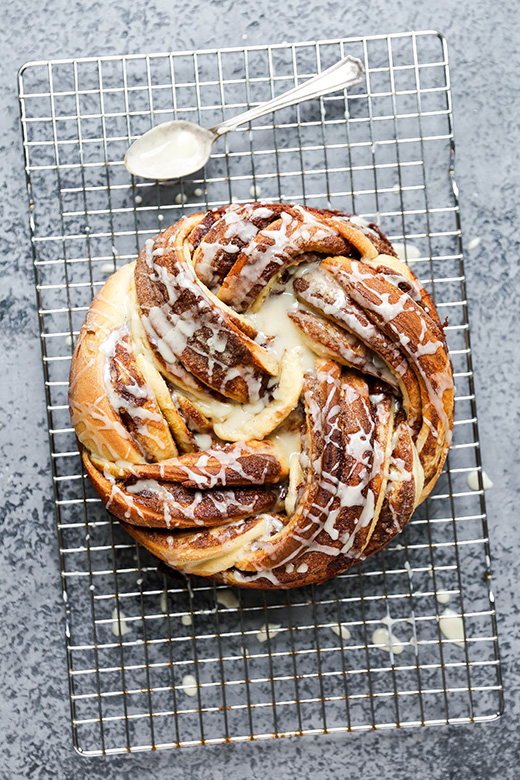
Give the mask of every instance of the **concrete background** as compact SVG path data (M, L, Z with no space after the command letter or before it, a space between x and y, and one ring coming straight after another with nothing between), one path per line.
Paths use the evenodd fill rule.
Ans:
M0 777L46 779L139 777L291 777L438 778L517 778L519 774L520 676L518 664L520 637L517 583L520 577L519 557L517 436L520 429L518 311L512 300L518 285L518 226L520 200L517 153L520 143L518 2L469 0L410 3L398 0L298 2L207 0L149 0L146 4L128 0L3 0L0 36L0 199L3 215L0 226L1 415L0 483L2 496L0 561L1 671L0 729L3 745ZM98 759L84 759L73 752L65 687L66 678L63 624L35 300L32 275L16 89L16 70L26 60L74 56L159 51L190 47L241 45L243 33L251 44L432 28L444 32L449 42L458 154L457 165L465 240L481 235L481 245L466 258L483 462L495 485L487 495L505 689L505 714L499 721L484 725L300 739Z

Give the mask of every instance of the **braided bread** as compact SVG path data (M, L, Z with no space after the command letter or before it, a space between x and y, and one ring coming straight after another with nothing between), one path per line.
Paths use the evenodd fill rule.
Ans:
M173 568L241 587L288 588L326 580L379 550L404 528L416 506L430 493L442 468L450 442L453 420L454 387L449 355L441 323L430 296L376 225L344 213L283 204L249 203L186 216L146 243L138 258L112 275L91 304L73 355L70 380L70 411L87 473L104 504L136 540Z

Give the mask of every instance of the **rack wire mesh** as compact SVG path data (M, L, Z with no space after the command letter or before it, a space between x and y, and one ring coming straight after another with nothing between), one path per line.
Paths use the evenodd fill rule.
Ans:
M267 46L28 63L19 73L21 113L63 589L73 740L78 751L91 755L380 728L486 721L501 713L502 695L471 358L457 190L454 175L454 143L447 46L436 32L421 32ZM71 351L91 299L113 270L136 257L145 240L184 214L254 197L346 209L376 220L410 260L449 323L447 330L456 379L456 412L453 447L434 494L417 511L398 541L356 568L323 585L286 592L230 592L203 580L167 577L150 554L136 546L102 507L83 472L68 414L67 381ZM224 137L203 172L175 183L152 183L132 178L121 163L129 142L156 123L179 116L209 126L298 84L349 53L362 59L367 75L358 87L279 112ZM454 644L442 629L447 599L451 610L463 619L465 642ZM466 477L476 470L479 490L469 490ZM383 627L389 629L388 641L373 632Z

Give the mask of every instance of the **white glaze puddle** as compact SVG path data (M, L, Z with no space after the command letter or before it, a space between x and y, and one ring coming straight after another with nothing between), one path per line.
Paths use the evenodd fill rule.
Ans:
M234 405L215 402L210 402L204 405L200 403L198 405L203 412L205 405L209 412L208 416L212 416L214 421L225 422L225 430L219 430L218 434L225 438L226 431L229 431L232 436L236 430L239 430L266 407L268 399L262 398L255 403L239 404Z
M439 617L439 624L441 632L445 638L459 647L464 647L465 642L464 635L464 627L462 617L458 616L456 612L447 607Z
M305 344L300 331L287 316L287 312L296 310L299 305L292 289L277 295L270 295L257 312L247 315L248 319L262 337L271 339L268 348L275 356L281 364L278 388L274 388L272 401L266 396L253 403L240 404L193 400L201 412L213 420L215 431L222 439L233 441L243 440L247 438L262 438L275 428L292 410L296 404L292 402L282 417L274 415L274 408L282 406L287 403L287 396L294 394L297 380L303 382L303 372L307 370L315 371L315 355ZM278 440L284 451L289 449L288 456L300 449L298 439L294 436L284 445L282 439ZM276 422L267 431L263 426L272 420ZM262 434L257 429L257 425L263 428ZM291 376L291 381L284 380L287 376Z
M208 434L196 432L193 434L198 447L202 450L206 450L210 448L212 444L212 437Z
M193 675L185 675L182 680L181 686L183 691L187 696L194 697L197 695L197 688L198 688L196 680Z
M293 456L299 458L301 450L301 439L299 431L283 431L280 433L273 433L267 438L276 444L277 448L286 458L290 467Z
M268 349L273 352L280 361L285 350L296 350L300 357L304 370L313 370L315 363L314 353L304 344L301 332L288 317L286 313L297 310L299 304L292 290L288 289L281 294L269 296L258 311L248 316L255 328L266 336L274 337Z

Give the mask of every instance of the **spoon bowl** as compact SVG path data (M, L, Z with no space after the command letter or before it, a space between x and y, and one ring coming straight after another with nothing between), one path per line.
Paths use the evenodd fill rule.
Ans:
M157 125L145 133L134 142L127 151L124 161L127 170L134 175L149 179L166 180L182 177L200 169L210 157L212 145L218 136L215 132L185 120L176 120Z

